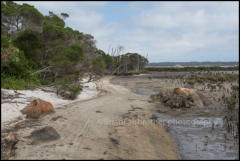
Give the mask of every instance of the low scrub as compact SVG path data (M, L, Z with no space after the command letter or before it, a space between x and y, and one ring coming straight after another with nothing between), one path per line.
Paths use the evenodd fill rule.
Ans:
M57 89L57 94L62 96L63 97L67 99L71 99L72 100L76 98L78 94L82 91L82 86L78 85L59 85Z
M43 83L40 79L36 77L27 78L23 78L9 77L10 76L6 77L2 76L1 79L1 88L10 89L19 90L32 89L35 87L30 87L29 85L33 84L37 86L43 85L41 84ZM45 81L44 83L46 83Z
M237 74L193 74L191 75L186 78L186 82L191 85L194 85L196 83L202 83L215 84L219 84L227 81L228 82L237 81L239 77L239 75Z
M77 75L68 75L62 78L60 79L62 80L58 80L57 85L56 83L57 94L67 99L71 99L72 100L76 98L78 94L82 91L82 86L78 83L76 79ZM73 80L75 80L74 82L73 84Z

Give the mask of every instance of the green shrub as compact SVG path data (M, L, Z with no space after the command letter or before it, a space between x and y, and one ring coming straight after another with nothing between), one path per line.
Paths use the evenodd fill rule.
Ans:
M19 34L13 41L14 46L15 46L24 52L25 57L29 60L28 63L32 68L39 68L40 66L41 49L43 46L43 45L42 41L41 41L39 36L30 30L25 30L25 31Z
M28 75L30 72L30 68L28 64L28 60L25 57L23 53L24 52L19 51L19 49L14 47L10 44L8 48L2 49L2 56L5 55L6 59L2 60L1 68L1 72L5 74L7 76L13 76L17 78L21 78L28 77Z
M63 46L56 47L58 48L58 53L50 62L51 65L56 66L57 66L74 65L79 62L79 61L84 59L84 55L81 46L77 44L73 44L69 47Z
M78 84L71 83L74 81L74 80L76 76L72 75L68 76L66 76L60 80L58 82L55 86L56 86L57 90L57 94L62 96L63 97L67 99L75 99L82 89L82 87Z
M104 72L104 71L106 67L106 65L102 57L98 57L92 60L92 69L95 73L100 74L103 72Z
M9 38L5 35L1 35L1 47L4 48L8 48L9 46Z
M82 91L82 87L80 86L71 86L73 87L69 87L68 89L70 93L69 98L71 99L75 99L80 92Z
M13 77L9 77L3 78L1 76L1 88L10 89L21 90L25 89L25 87L26 83L24 79L17 79Z
M187 80L187 83L190 85L194 85L195 84L195 80L191 79Z
M41 79L39 80L41 85L49 85L51 82L48 80Z
M39 81L38 77L34 77L24 78L20 79L22 78L17 78L13 76L9 77L11 76L4 76L2 73L1 78L1 88L11 89L20 90L28 89L32 89L34 88L29 85L35 85L40 86L41 84L40 79Z

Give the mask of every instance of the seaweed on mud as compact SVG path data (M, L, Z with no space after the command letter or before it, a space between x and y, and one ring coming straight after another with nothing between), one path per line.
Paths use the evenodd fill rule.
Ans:
M117 145L119 145L119 141L111 137L110 140L111 142Z

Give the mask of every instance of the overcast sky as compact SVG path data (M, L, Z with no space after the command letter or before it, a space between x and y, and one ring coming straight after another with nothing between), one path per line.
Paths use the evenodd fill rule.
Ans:
M238 61L239 57L239 19L238 15L239 9L239 3L237 2L160 2L102 2L73 2L58 2L54 1L46 2L42 1L36 2L27 1L26 3L33 5L45 15L48 15L48 11L52 11L57 14L63 12L67 13L71 16L65 20L66 25L81 32L92 34L97 41L97 47L107 52L109 47L115 47L119 45L124 46L126 52L137 52L144 56L148 53L148 58L150 62L177 61Z

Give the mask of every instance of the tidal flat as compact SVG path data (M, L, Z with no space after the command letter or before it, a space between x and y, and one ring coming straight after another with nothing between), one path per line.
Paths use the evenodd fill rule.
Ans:
M174 88L181 87L194 89L199 93L204 104L204 108L199 108L195 107L189 108L173 108L165 106L161 101L157 102L153 102L155 107L152 111L153 116L159 123L163 123L166 129L170 134L173 140L177 143L178 149L182 159L239 159L239 130L239 118L238 114L239 110L239 97L235 99L235 95L239 96L239 82L238 76L239 71L215 71L209 72L151 72L144 74L129 76L119 76L112 79L111 83L123 86L135 93L143 95L147 98L160 92L172 92ZM195 81L193 84L187 82L192 75L197 75L196 81L199 76L202 77L203 82ZM214 77L214 81L211 81L209 75Z

